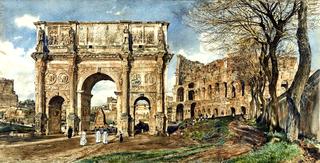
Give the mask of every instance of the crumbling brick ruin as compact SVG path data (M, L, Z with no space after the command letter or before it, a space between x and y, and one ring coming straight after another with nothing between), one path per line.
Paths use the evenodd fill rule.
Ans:
M207 117L217 117L233 115L245 115L249 112L251 98L249 81L240 78L238 74L239 73L234 62L233 57L229 57L214 61L208 64L203 64L196 61L191 61L180 55L177 56L176 81L173 91L173 100L174 100L172 112L173 115L171 121L179 121L190 118ZM297 66L295 57L279 58L279 78L277 88L278 95L284 93L293 79ZM267 97L268 90L265 90L266 96Z
M0 110L1 112L5 112L8 109L14 107L12 108L16 108L18 104L18 97L15 93L14 88L14 81L12 80L7 79L3 78L0 78Z

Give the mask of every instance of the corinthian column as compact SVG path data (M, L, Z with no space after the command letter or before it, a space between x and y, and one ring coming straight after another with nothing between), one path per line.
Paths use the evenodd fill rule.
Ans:
M156 122L156 134L163 133L164 131L164 120L163 103L164 99L163 78L163 62L162 57L159 57L158 60L157 65L158 63L157 72L157 105Z
M122 125L122 131L124 135L124 136L128 136L128 123L129 119L128 112L128 102L129 98L128 94L129 76L129 70L128 61L125 61L122 68L123 68L122 71L122 101L121 117Z
M35 129L37 134L44 134L46 127L47 119L45 105L45 78L46 66L46 62L47 54L39 52L36 52L32 54L32 58L36 61L35 65L36 75L35 80L36 80L35 84L36 88L36 98L35 113L36 111L35 120Z
M68 108L66 112L67 114L67 126L71 126L73 129L73 134L77 134L79 130L79 118L77 115L77 111L75 106L76 102L76 77L77 71L76 60L76 56L74 55L69 62L69 75L70 77L69 82L69 86L70 90L69 91L70 101L70 105L69 110Z

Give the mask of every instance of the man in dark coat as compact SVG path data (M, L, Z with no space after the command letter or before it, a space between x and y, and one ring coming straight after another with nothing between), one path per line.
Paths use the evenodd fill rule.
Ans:
M121 132L120 134L120 143L124 142L123 141L123 136Z
M73 130L71 126L69 126L67 134L68 138L71 138L72 136Z

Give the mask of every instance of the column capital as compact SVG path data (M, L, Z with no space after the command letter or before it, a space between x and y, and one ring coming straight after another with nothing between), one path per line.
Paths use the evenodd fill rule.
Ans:
M43 61L47 60L48 56L47 53L37 52L33 52L31 55L32 58L36 61Z

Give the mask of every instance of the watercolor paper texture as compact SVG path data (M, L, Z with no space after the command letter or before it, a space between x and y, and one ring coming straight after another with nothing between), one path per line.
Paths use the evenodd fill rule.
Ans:
M80 1L76 0L1 0L0 6L0 162L84 162L88 161L109 162L276 162L287 160L294 162L313 162L319 160L320 124L320 75L320 52L319 3L315 0L262 1L238 0L225 1L213 0L204 1L182 0L84 0Z

